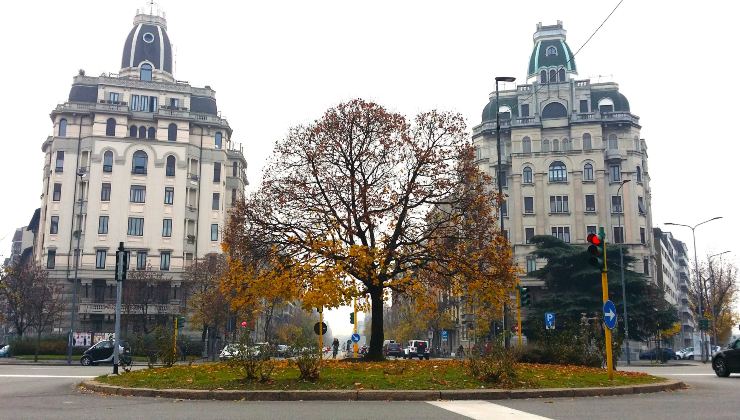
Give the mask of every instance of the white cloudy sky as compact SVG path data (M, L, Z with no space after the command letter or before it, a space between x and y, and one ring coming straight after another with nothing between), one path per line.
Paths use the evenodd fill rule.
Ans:
M495 75L512 75L524 80L536 23L564 22L571 48L577 50L615 5L617 0L504 1L278 1L161 1L167 15L168 32L176 48L176 78L197 86L210 85L216 90L220 110L234 128L234 138L245 145L252 188L259 182L261 168L275 140L284 136L290 126L312 120L335 103L359 96L409 115L433 108L459 111L472 126L478 123ZM616 81L631 103L632 112L640 116L649 150L655 226L670 221L691 224L719 215L725 218L700 228L697 243L700 256L731 249L726 257L738 262L740 246L731 236L739 234L737 189L732 186L740 148L730 126L740 91L731 72L738 68L735 23L740 7L737 2L721 0L656 2L627 0L576 58L581 78ZM13 230L28 223L41 193L42 141L51 133L50 110L67 98L72 78L81 67L91 75L118 71L123 43L141 1L66 0L4 2L0 32L2 96L0 114L3 137L0 147L0 178L6 203L0 218L0 254L8 254ZM677 237L691 243L690 231L673 229Z

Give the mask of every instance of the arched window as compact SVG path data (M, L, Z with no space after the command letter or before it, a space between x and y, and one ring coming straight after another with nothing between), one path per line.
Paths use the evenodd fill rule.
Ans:
M147 81L151 81L152 79L152 67L149 63L145 63L141 65L140 70L140 80Z
M594 175L593 166L591 163L587 163L584 165L583 172L583 180L586 181L593 181L594 179Z
M640 166L637 166L636 169L636 178L637 182L642 182L642 171Z
M222 133L220 132L216 132L215 135L215 148L217 149L221 149L222 147Z
M618 148L618 139L616 135L617 134L610 134L608 137L608 148L612 150L617 150Z
M106 136L115 136L116 128L116 120L113 118L109 118L106 122Z
M558 55L557 50L554 46L548 46L546 50L546 56L550 56L553 55L557 56Z
M176 161L175 156L171 155L167 157L166 162L166 176L175 176L175 167Z
M549 167L549 182L567 182L567 170L565 164L559 161L554 161Z
M147 131L147 138L150 139L155 139L156 135L156 129L153 127L149 127Z
M542 140L542 144L541 151L544 152L549 152L550 150L550 144L548 139L544 139Z
M108 173L112 172L113 160L113 155L112 151L109 150L104 153L103 158L103 172L108 172Z
M137 136L138 129L137 128L135 125L132 125L129 130L129 137L136 138Z
M559 142L557 139L553 139L552 144L552 151L556 152L560 150L559 147Z
M144 139L142 138L146 138L146 127L144 126L140 126L138 132L138 137Z
M557 72L555 69L551 69L549 72L549 82L552 83L557 83Z
M540 83L544 83L543 84L547 83L547 71L543 69L540 73Z
M522 176L522 183L526 184L530 184L533 183L533 173L531 167L527 166L523 169Z
M168 127L168 141L176 141L177 137L177 126L175 123L171 123Z
M571 144L571 140L567 138L566 138L562 140L562 150L568 152L566 151L570 151L572 149Z
M599 112L603 113L608 112L613 112L614 110L614 104L611 98L603 98L598 102L598 106Z
M147 174L147 168L148 156L144 151L138 150L133 155L132 169L132 173L137 174Z
M583 150L590 150L592 149L592 145L591 136L589 133L585 133L584 135L583 133Z
M641 151L641 147L639 137L635 136L634 139L634 147L636 151Z
M542 118L562 118L567 117L567 112L566 107L562 104L557 102L553 102L546 105L543 109L542 114Z
M558 72L558 77L560 82L565 82L566 80L566 74L564 68L560 68Z
M531 140L529 137L525 136L522 140L522 152L525 153L531 153Z
M63 118L59 121L58 136L61 137L66 137L67 125L67 120Z

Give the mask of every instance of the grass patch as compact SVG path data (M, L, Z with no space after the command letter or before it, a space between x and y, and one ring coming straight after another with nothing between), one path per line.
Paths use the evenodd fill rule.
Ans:
M400 361L349 363L340 361L326 361L322 363L321 376L317 382L300 381L298 369L286 361L278 361L273 380L266 383L244 381L236 370L223 363L211 363L188 366L176 366L169 368L157 368L134 371L118 376L104 376L97 378L100 382L119 386L164 389L170 388L212 390L218 389L267 390L288 390L405 389L432 390L486 388L491 386L468 376L460 361L444 360ZM663 379L641 373L629 372L615 372L613 381L607 380L606 370L576 366L517 364L518 381L512 387L519 388L591 387L617 385L630 385L659 382Z

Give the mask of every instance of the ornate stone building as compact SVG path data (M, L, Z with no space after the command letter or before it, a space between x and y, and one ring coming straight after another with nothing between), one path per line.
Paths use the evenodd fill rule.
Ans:
M121 241L131 253L130 270L151 268L164 274L165 283L156 285L156 296L147 311L152 316L172 316L183 309L183 270L197 258L220 251L220 240L228 210L242 194L246 185L246 162L241 149L232 140L232 129L218 111L215 92L210 86L198 87L176 79L173 73L173 55L164 13L139 11L124 44L119 73L88 76L82 70L74 79L67 102L57 105L52 111L53 134L43 142L42 149L45 155L39 229L34 258L49 269L51 277L65 284L71 307L76 252L79 248L77 331L109 332L113 330L115 293L114 269L116 248ZM69 327L69 316L65 315L62 331Z

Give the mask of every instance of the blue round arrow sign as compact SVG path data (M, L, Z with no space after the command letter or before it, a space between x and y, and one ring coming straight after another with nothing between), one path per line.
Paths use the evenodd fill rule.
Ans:
M351 337L352 341L355 342L355 343L360 341L360 335L356 333L353 333Z
M603 308L604 323L609 329L613 329L616 325L617 321L617 313L615 305L611 300L608 300L604 303Z

